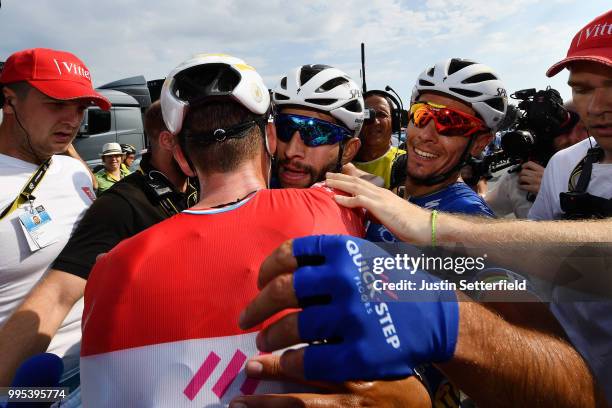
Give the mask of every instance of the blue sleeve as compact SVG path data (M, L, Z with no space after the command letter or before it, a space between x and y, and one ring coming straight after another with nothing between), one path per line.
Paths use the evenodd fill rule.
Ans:
M471 215L488 217L495 218L495 214L485 202L478 197L469 198L463 197L453 201L449 205L444 208L440 207L441 211Z

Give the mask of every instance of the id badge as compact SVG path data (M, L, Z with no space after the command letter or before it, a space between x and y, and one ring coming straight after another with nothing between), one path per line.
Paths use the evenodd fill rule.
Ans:
M57 232L50 216L42 204L22 213L19 217L20 221L30 248L33 252L57 242Z

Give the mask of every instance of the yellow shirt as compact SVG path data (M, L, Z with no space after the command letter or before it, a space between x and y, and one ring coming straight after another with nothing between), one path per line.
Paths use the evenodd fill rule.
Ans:
M387 152L382 156L372 161L364 162L353 161L353 164L359 169L380 177L384 179L384 187L389 189L392 166L396 158L406 153L404 150L391 146Z
M126 176L130 174L129 170L120 167L120 179L118 180L116 179L109 173L103 168L95 174L96 179L98 184L98 188L96 192L98 196L108 189L114 184Z

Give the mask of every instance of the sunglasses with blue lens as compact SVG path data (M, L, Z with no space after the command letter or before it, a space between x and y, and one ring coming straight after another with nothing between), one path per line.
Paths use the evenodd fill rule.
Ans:
M278 137L281 141L286 143L290 142L295 132L299 132L301 139L306 146L313 147L324 145L332 145L352 136L352 132L341 126L316 118L292 114L281 114L275 116L274 121Z

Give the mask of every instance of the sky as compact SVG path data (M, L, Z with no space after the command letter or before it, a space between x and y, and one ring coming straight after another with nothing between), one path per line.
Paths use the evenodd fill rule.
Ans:
M274 87L285 72L299 65L321 63L341 68L360 83L360 43L365 42L367 89L383 89L387 85L393 87L407 104L417 75L436 62L452 57L468 58L491 66L504 81L509 94L519 89L552 87L558 89L565 100L571 97L566 70L551 79L544 75L548 67L564 57L574 34L588 22L610 8L610 1L600 0L327 0L296 1L280 0L247 1L243 0L178 0L170 1L148 0L46 0L2 0L0 11L0 60L4 60L13 52L24 48L45 47L70 51L82 59L89 68L96 86L129 76L144 75L147 80L162 78L178 64L193 54L205 52L221 52L240 57L257 69L269 87Z

